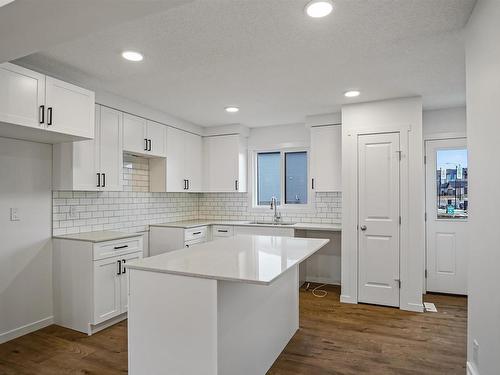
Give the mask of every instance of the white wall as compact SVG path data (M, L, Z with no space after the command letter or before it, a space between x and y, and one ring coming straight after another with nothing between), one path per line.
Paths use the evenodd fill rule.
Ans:
M248 140L248 149L253 150L266 148L283 147L294 147L298 145L306 147L309 147L310 143L310 131L303 122L298 124L293 124L264 127L251 128Z
M469 200L471 204L469 214L470 243L473 244L469 261L469 270L468 289L469 293L468 348L469 370L470 374L495 375L500 371L500 236L498 228L500 220L498 212L499 205L497 199L500 182L499 164L500 158L500 0L479 0L467 25L466 36L467 132L469 153L470 187ZM475 358L473 347L474 339L479 343L478 357Z
M400 296L401 310L422 311L424 244L424 186L422 122L422 98L404 98L399 99L348 105L342 107L342 179L343 183L342 222L342 247L341 251L342 271L342 289L341 302L358 303L357 284L358 280L357 234L357 134L367 132L401 131L401 146L404 152L401 167L401 214L402 218L401 233L401 249L400 266L402 286Z
M0 306L0 343L52 323L52 256L51 233L51 204L52 200L51 183L52 147L48 145L10 139L0 138ZM10 210L13 206L19 208L20 221L10 221Z
M454 108L450 108L425 111L423 113L423 133L424 139L434 139L438 137L442 138L447 137L466 137L466 107L456 107Z

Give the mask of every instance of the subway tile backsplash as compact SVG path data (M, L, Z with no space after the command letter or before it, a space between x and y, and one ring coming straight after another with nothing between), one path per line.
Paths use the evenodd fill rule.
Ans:
M132 232L147 231L150 224L195 219L232 220L271 220L273 212L269 210L254 211L248 207L248 193L149 193L149 168L148 159L124 154L123 163L123 176L124 192L53 191L53 235L59 235L102 230L118 230ZM316 201L311 210L304 212L282 212L283 221L297 222L337 223L341 221L341 192L332 193L316 193Z

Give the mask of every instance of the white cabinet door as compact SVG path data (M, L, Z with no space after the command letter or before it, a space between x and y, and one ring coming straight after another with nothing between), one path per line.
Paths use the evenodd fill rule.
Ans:
M204 138L204 147L205 153L204 158L205 186L207 191L212 192L233 192L238 190L237 182L239 178L239 135L228 135L226 136L217 136Z
M6 63L0 65L0 122L14 123L20 125L38 128L45 127L45 113L43 108L45 95L45 76L27 69L12 64Z
M121 310L121 296L120 291L121 269L121 259L115 258L102 259L94 262L94 319L93 323L97 324L120 314Z
M123 150L134 153L142 154L146 154L148 149L147 140L147 120L139 117L127 114L123 114Z
M129 254L123 257L122 262L122 273L120 276L120 312L122 313L128 311L128 280L126 266L127 263L142 259L143 255L141 251L136 253Z
M166 170L166 192L181 192L185 191L185 184L186 174L184 168L184 162L185 158L184 151L184 132L168 126L167 131L167 156L166 161L167 165Z
M95 127L96 127L94 139L85 141L73 142L73 162L72 169L73 177L72 190L78 190L89 191L98 190L97 175L96 175L99 164L99 145L100 141L99 136L99 125L101 109L101 106L95 106ZM63 169L60 173L64 173ZM61 146L57 145L54 148Z
M150 154L153 156L166 157L166 138L167 128L165 125L151 121L147 121L147 137L149 144L148 154Z
M46 77L46 95L45 99L46 105L46 124L49 131L90 138L94 137L95 102L94 93L88 90L50 77Z
M108 191L122 191L123 162L122 138L122 113L113 109L106 107L101 107L99 124L98 128L99 134L99 147L100 163L98 173L101 173L101 190Z
M314 180L313 184L315 192L324 192L341 191L341 126L335 125L330 126L311 127L311 175Z
M188 181L188 191L193 192L198 192L202 190L202 137L191 133L184 132L185 147L184 152L185 153L184 166L186 177Z

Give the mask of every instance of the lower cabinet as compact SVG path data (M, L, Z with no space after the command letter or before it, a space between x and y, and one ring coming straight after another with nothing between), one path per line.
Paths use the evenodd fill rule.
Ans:
M128 306L127 279L126 263L143 258L143 237L139 236L102 242L96 242L59 238L53 239L54 281L54 319L56 324L85 333L90 335L125 318Z
M201 226L192 228L172 227L167 227L160 225L150 225L149 240L149 246L150 256L156 255L175 250L205 242L209 239L209 235L208 226Z

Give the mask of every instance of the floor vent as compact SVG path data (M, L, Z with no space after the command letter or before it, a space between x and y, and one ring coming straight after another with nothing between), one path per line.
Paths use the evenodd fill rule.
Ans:
M437 309L434 303L426 302L424 302L425 311L428 312L437 312Z

